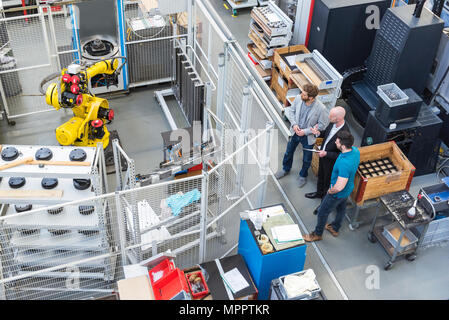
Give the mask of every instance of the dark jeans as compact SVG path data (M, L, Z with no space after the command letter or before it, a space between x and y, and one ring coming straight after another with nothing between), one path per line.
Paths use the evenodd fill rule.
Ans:
M309 149L313 148L313 145L309 145L307 140L307 136L303 136L301 137L296 134L294 134L290 139L288 143L286 151L284 155L283 162L283 169L286 173L290 171L293 163L293 157L297 146L301 143L303 148L307 148ZM302 168L299 174L302 177L307 177L308 173L308 169L310 168L312 160L312 152L308 151L303 151L303 163Z
M347 197L343 198L338 198L334 195L329 194L327 193L323 199L319 207L317 215L318 217L317 225L315 229L315 233L320 236L323 234L324 230L329 215L335 208L337 212L335 219L331 224L334 230L338 232L341 226L341 224L345 215L346 207Z

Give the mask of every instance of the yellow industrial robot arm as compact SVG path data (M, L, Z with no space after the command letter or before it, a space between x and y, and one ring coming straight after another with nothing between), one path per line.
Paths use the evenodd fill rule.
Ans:
M94 64L88 68L86 70L84 74L86 75L88 79L90 79L95 76L99 74L107 74L111 75L115 73L118 67L118 63L119 63L118 59L113 58L115 59L103 60Z

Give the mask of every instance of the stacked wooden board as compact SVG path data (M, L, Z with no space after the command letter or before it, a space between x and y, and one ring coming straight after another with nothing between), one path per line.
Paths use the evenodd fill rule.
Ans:
M250 40L247 46L248 52L248 56L255 65L258 72L264 80L270 80L271 76L271 71L273 63L274 51L277 48L282 48L288 46L292 36L292 29L293 23L274 3L269 2L267 6L259 7L254 7L251 13L251 19L249 32L248 36Z

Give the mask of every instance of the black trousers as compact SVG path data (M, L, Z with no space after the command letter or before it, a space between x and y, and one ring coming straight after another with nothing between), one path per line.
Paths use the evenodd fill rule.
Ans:
M337 160L331 159L327 159L324 157L319 159L318 179L317 184L317 193L321 196L325 196L329 188L333 167L336 161Z

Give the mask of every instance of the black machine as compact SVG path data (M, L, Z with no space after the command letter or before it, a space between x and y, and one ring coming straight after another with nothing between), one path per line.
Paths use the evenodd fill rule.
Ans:
M439 136L442 125L441 119L433 113L429 107L423 105L416 121L398 124L395 129L391 129L385 126L375 117L375 111L369 112L367 121L361 144L363 146L391 141L395 141L404 154L416 168L415 176L427 174L435 172L438 159L438 155L441 142Z
M373 24L376 18L381 19L390 4L388 0L317 0L314 5L309 37L308 47L310 51L316 49L341 73L348 69L364 65L366 60L370 54L376 33L376 30ZM370 6L375 6L377 11L372 11Z
M397 123L411 122L415 121L418 117L423 101L414 91L413 89L406 89L402 91L408 96L408 101L404 103L398 105L392 106L390 105L382 99L380 99L375 112L376 117L384 126L389 127L393 123L399 124Z
M362 80L351 84L351 92L347 100L357 121L363 126L365 126L369 112L376 109L379 102L379 98L376 93L378 86L393 82L400 88L412 88L418 95L422 95L436 55L444 24L443 20L427 10L415 10L419 5L407 5L388 9L382 19L379 31L377 31L372 51L368 59L366 73Z

